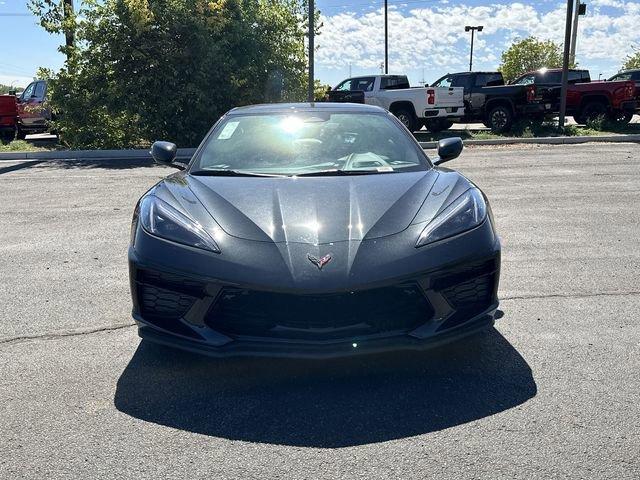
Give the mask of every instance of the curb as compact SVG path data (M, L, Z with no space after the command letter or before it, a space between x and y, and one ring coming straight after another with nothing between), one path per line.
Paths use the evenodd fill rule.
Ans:
M74 161L97 160L151 160L151 156L149 150L145 149L132 149L130 150L81 150L59 151L21 152L0 152L0 160L24 160L28 161L55 160ZM196 148L182 148L178 150L176 160L189 160L195 152Z
M22 152L0 152L0 161L22 160L27 161L58 160L62 161L119 160L151 160L150 152L146 149L133 149L129 150L82 150L60 151ZM478 140L467 140L463 143L467 146L476 145L490 146L526 144L550 144L554 145L565 144L579 144L593 142L640 143L640 134L632 134L628 135L579 136L571 137L509 138ZM176 160L190 160L196 149L192 148L180 148L177 154ZM423 149L432 149L437 148L437 140L428 142L418 142Z
M476 145L482 145L486 146L499 145L532 144L550 144L554 145L565 144L579 144L591 142L637 143L640 143L640 134L630 134L628 135L614 135L592 136L556 137L520 138L508 138L477 140L468 140L464 141L465 146ZM429 142L419 142L420 146L425 149L430 149L437 148L437 141L431 141Z

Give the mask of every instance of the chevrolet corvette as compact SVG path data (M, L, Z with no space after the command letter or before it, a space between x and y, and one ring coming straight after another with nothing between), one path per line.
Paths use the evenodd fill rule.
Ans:
M177 146L168 142L154 142L151 153L157 163L180 169L145 192L135 207L128 255L133 312L142 339L214 356L277 356L319 358L404 349L423 349L457 339L494 325L500 266L500 243L487 199L477 186L458 172L438 166L459 156L464 146L458 137L439 141L437 158L430 160L416 140L396 118L383 109L367 105L318 103L263 105L234 108L217 121L187 164L176 161Z

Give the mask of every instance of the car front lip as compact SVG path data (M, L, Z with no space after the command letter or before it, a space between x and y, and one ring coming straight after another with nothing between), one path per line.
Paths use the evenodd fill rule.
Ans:
M259 272L251 275L241 271L248 264L240 265L221 256L174 244L150 235L139 228L134 245L129 249L130 281L134 303L133 316L138 324L140 336L156 342L215 356L274 356L320 358L399 349L422 349L455 339L491 325L498 303L496 294L499 271L500 243L488 218L483 224L475 229L433 245L417 249L412 246L421 227L410 229L382 242L378 240L370 246L374 251L358 252L367 268L352 265L354 270L339 275L319 270L305 259L301 260L315 273L303 276L302 280L286 276L284 271L273 273L274 266L266 267L264 275ZM409 281L417 283L432 307L434 298L430 297L429 282L440 274L488 259L497 262L491 300L467 316L459 315L451 328L439 330L432 320L446 320L435 307L432 319L426 318L423 326L410 330L377 333L373 335L342 337L330 340L303 340L262 337L258 339L244 336L236 337L215 331L204 319L218 299L218 293L226 287L300 295L315 294L319 295L350 291L359 291L395 285ZM140 269L173 274L204 285L209 303L195 309L198 313L195 318L190 311L178 320L195 333L168 330L143 314L138 297L137 273ZM252 241L247 245L236 239L239 250L246 254L254 250L273 252L275 245ZM396 259L391 254L387 261L379 254L388 250L401 252ZM293 246L295 255L299 255L307 247ZM447 312L444 306L445 314L452 316L453 309ZM250 266L255 273L255 264Z
M400 350L424 350L437 347L463 338L488 328L494 324L496 310L498 306L497 302L483 313L472 318L459 327L427 338L421 339L406 335L382 338L335 342L327 344L317 343L296 343L235 341L222 346L217 346L173 334L146 323L138 314L132 315L138 326L139 336L152 342L216 358L235 357L262 357L287 358L326 359L357 355L381 353Z

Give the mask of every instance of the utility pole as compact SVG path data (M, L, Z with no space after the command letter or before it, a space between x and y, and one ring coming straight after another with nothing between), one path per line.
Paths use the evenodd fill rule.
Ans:
M571 42L572 19L573 15L573 6L574 0L567 0L567 7L565 31L564 51L563 60L561 95L560 101L559 124L559 129L563 130L564 126L566 110L567 91L568 83L568 72Z
M572 34L570 56L570 63L573 64L575 63L575 57L577 40L577 36L579 17L586 14L586 4L581 2L580 0L575 0L575 8L573 24L572 29Z
M384 49L385 53L384 66L384 73L388 75L388 0L384 0L384 30L385 42Z
M482 25L478 26L465 26L465 32L467 32L471 31L471 44L470 53L469 70L471 73L472 69L473 56L474 40L474 34L476 30L480 33L483 29Z
M70 23L73 19L73 0L62 0L62 11L64 14L64 21ZM73 47L75 33L73 28L69 28L69 25L66 25L64 29L65 43L67 46L67 48Z
M308 82L308 102L314 102L314 37L315 29L314 25L315 13L314 0L309 0L309 11L308 15L309 31L308 35L309 39L309 59Z

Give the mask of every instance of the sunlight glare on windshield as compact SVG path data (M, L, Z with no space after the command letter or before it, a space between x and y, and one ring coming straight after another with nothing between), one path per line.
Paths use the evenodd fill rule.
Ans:
M284 117L280 123L280 128L287 133L291 134L295 133L301 129L304 125L304 121L302 118L293 116Z

